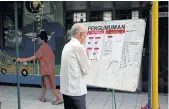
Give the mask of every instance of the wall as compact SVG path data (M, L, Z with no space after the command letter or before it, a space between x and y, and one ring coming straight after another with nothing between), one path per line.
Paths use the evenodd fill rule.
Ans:
M56 25L58 24L58 27L54 28L50 28L52 29L56 30L55 31L56 38L50 40L52 40L51 44L55 43L54 44L55 47L54 52L56 56L56 62L57 70L56 68L57 74L59 75L60 60L61 56L61 52L64 45L64 35L63 33L64 31L60 29L64 25L63 12L63 2L58 1L54 2L56 5L56 9L54 11L54 21L59 23L52 24L49 25ZM33 44L30 43L31 40L27 38L25 38L24 41L24 48L20 49L19 57L28 57L32 55L33 55ZM33 76L34 78L30 75L26 77L24 77L20 75L20 83L25 84L39 84L40 80L40 76L37 75ZM16 75L11 74L7 74L5 75L0 75L0 82L12 83L16 83ZM32 20L24 15L23 17L24 21L24 26L33 22ZM16 56L16 51L11 49L4 49L5 51L14 57ZM59 85L59 77L58 75L57 77L57 85ZM30 29L32 29L32 26L29 25ZM31 31L29 30L28 30L29 32ZM30 80L31 77L31 82ZM50 31L52 31L51 29ZM62 25L59 25L60 24Z
M55 31L55 34L56 38L52 39L56 41L49 41L49 43L54 46L52 46L53 50L57 50L56 49L58 45L59 47L63 45L64 37L63 37L64 35L63 34L64 30L61 30L61 28L64 29L63 26L64 25L63 22L63 2L58 1L54 2L56 6L55 5L56 9L54 11L54 22L57 22L57 25L56 23L52 25L52 28L51 27L49 31L52 32L50 31ZM28 38L24 36L23 38L24 48L20 49L20 56L23 57L27 57L33 55L33 47L31 39ZM27 25L32 23L34 21L28 17L24 13L23 17L24 27ZM7 51L10 55L15 56L16 52L15 54L16 51L11 49L5 49L5 51ZM31 26L29 25L28 29L30 30L26 29L26 33L29 32L33 32L33 26ZM45 25L49 25L48 24L44 22ZM37 49L39 47L38 43L37 45ZM45 27L45 28L49 29L49 27ZM23 28L24 31L22 32L25 32L25 29ZM57 39L57 37L60 38L61 38L61 39ZM55 30L51 30L53 29L57 29ZM57 43L58 41L59 40L59 43ZM60 43L61 40L62 43ZM53 28L54 27L56 28Z
M54 11L54 21L59 23L63 26L64 25L63 21L64 23L63 18L63 2L61 1L54 1L55 6L56 4L56 9ZM29 18L25 16L23 17L24 19L24 25L29 24L33 21Z
M64 21L63 14L64 16L63 2L61 1L55 1L56 8L54 12L54 17L56 22L59 22L63 27L64 25Z

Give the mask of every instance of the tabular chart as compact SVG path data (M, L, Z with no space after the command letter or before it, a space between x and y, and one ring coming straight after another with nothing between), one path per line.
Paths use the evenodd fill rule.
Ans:
M104 35L98 34L91 34L93 35L89 35L87 36L86 45L85 45L87 49L89 52L89 59L92 60L100 60L102 48L103 36Z

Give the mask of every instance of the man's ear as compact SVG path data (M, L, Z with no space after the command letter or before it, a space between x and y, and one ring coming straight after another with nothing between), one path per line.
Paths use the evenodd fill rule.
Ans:
M82 36L82 32L80 32L80 38Z
M80 38L82 38L82 31L80 34Z

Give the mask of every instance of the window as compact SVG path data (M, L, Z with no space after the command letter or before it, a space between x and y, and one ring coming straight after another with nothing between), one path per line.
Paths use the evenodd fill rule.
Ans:
M67 1L65 2L66 6L66 10L80 10L87 9L87 2L85 1Z
M90 9L101 9L99 10L104 9L112 9L113 7L113 2L111 1L91 1L90 4Z
M115 2L115 8L121 10L121 9L132 8L139 8L140 6L140 2L138 1L119 1Z
M110 11L107 11L103 12L103 20L106 21L111 21L112 19L112 12Z
M79 22L86 22L87 19L86 18L87 14L86 16L86 12L77 12L71 11L67 11L65 14L65 18L66 30L67 30L71 29L71 27L74 23Z
M168 91L167 92L168 86L168 17L163 17L159 18L159 82L162 84L159 84L159 92L162 93L167 93Z
M139 11L137 10L133 10L132 13L132 19L139 19Z
M65 14L65 18L66 30L69 30L73 24L73 12L66 12Z
M74 15L74 22L86 22L86 12L75 12Z
M99 11L91 11L90 14L90 21L103 21L103 12Z
M3 47L4 40L3 37L3 24L2 17L3 19L2 14L1 12L0 15L0 49L4 48Z
M3 48L8 48L15 49L16 45L15 47L16 44L15 31L14 32L15 28L15 22L14 7L14 2L2 2L3 9L1 9L2 16L3 26L2 24L3 28L2 26L3 30L2 28L3 33L2 31L3 37ZM18 17L17 15L18 19L17 18L18 22L18 30L17 34L19 39L19 43L18 43L20 48L23 48L24 47L23 42L22 32L23 24L23 2L17 2L18 8Z
M132 1L132 5L131 6L132 8L136 8L140 7L140 1Z
M142 1L142 7L149 7L151 2L149 1Z
M116 11L116 20L129 19L139 19L139 10L120 10Z
M168 2L166 1L160 1L159 4L159 12L168 12Z
M128 19L132 19L132 10L120 10L116 11L116 20Z

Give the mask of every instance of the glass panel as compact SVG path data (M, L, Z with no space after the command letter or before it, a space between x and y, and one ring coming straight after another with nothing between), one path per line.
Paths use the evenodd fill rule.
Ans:
M147 9L143 9L142 12L142 16L140 17L144 18L149 19L149 15L150 11Z
M115 8L118 9L132 8L135 8L140 7L140 2L138 1L117 1L119 2L115 2Z
M167 88L168 90L168 17L163 17L159 18L159 93L166 93L168 92Z
M94 12L90 12L90 21L103 21L103 12L99 11L92 11Z
M119 2L115 2L115 8L117 9L121 9L128 8L132 6L132 2L130 1L117 1Z
M135 8L140 7L140 1L132 1L132 8L137 7Z
M112 19L112 12L110 11L107 11L103 12L103 20L106 21L111 21Z
M150 1L142 1L142 7L147 7L147 9L150 5Z
M133 10L132 13L132 19L139 19L139 11L137 10Z
M71 25L72 26L74 22L73 21L73 13L75 12L66 12L65 15L65 22L66 30L67 30L71 29Z
M85 1L67 1L65 2L66 4L66 10L74 10L87 9L87 2Z
M91 1L90 4L90 9L112 9L113 7L113 2L111 1Z
M0 13L0 49L4 48L3 47L3 32L2 30L3 26L2 17L2 13Z
M166 1L160 1L159 4L159 12L168 12L168 2Z
M78 12L74 13L74 19L73 17L74 21L75 22L86 22L86 12Z
M74 24L73 19L66 19L66 30L70 30L73 24Z
M6 5L2 11L4 12L2 12L3 14L3 30L4 46L6 48L14 48L16 47L15 40L16 42L14 33L15 27L14 11L14 2L4 2L3 1L4 5ZM17 2L18 6L18 34L17 32L19 39L19 47L23 47L23 43L22 39L23 39L22 35L23 19L23 2Z
M119 11L120 10L116 11L116 20L129 19L133 18L132 17L132 11L130 10L121 10Z
M73 17L73 12L66 12L66 13L65 17L66 15L65 19L66 29L67 30L71 29L71 25L72 26L74 22L73 23L73 19L74 15Z

